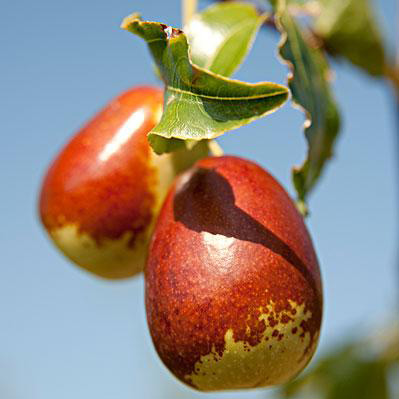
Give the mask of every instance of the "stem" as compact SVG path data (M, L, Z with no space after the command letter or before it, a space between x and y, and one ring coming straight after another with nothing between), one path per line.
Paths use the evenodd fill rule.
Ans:
M399 63L397 67L395 67L387 66L385 70L385 76L391 84L393 88L397 98L397 101L399 101Z
M396 124L394 137L394 141L395 147L397 168L397 179L399 182L399 176L398 172L399 168L399 63L397 62L396 66L393 67L389 65L386 68L385 72L385 76L391 85L393 90L393 103L395 115L395 124ZM399 250L397 249L396 259L398 285L399 287ZM399 188L397 188L397 197L399 203ZM399 294L397 299L399 305ZM397 235L399 232L397 230Z
M394 107L396 127L395 137L396 158L397 172L396 170L397 175L396 177L399 182L399 172L398 174L399 166L399 78L396 83L392 83L394 91ZM397 259L396 264L397 270L398 288L399 286L399 249L397 249L397 253L396 255ZM399 189L397 189L397 200L399 203ZM399 305L399 294L397 299ZM396 232L399 234L399 231Z
M196 13L198 0L182 0L182 9L183 27L187 25L191 19L194 14Z
M399 176L398 172L399 168L399 85L395 87L394 88L394 103L395 121L396 125L395 130L396 130L395 134L394 141L395 146L397 171L396 172L397 176L396 177L399 182ZM396 263L397 271L398 287L399 285L399 250L397 249L397 253L396 255L397 259ZM397 200L399 203L399 189L397 189ZM399 304L399 294L397 299ZM396 234L399 234L398 230Z
M208 144L210 152L213 156L223 156L224 153L222 148L221 147L218 143L218 142L214 140L210 140Z
M399 43L397 40L396 45L396 58L394 63L395 67L388 71L388 77L390 80L393 87L395 96L394 100L396 125L396 129L395 140L396 148L397 166L399 166ZM398 288L399 286L399 251L397 248L397 268ZM396 12L395 19L397 23L399 20L399 5L396 3ZM399 39L399 28L396 24L396 38ZM398 167L397 169L397 178L399 182ZM399 201L399 190L398 188L397 198ZM399 294L398 296L398 305L399 303Z

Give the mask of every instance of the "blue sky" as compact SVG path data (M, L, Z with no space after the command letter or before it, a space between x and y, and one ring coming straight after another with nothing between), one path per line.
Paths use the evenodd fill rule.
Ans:
M133 11L142 11L143 17L180 27L180 6L177 0L167 2L158 0L103 2L88 0L82 2L26 1L8 2L2 9L0 81L1 146L0 150L1 204L0 355L0 397L6 399L202 398L210 395L197 393L183 386L172 377L157 358L147 332L143 300L143 278L120 282L108 282L94 278L73 266L52 247L38 221L36 210L37 193L47 165L67 139L106 102L126 88L144 83L157 84L148 52L143 41L118 28L122 18ZM397 219L397 165L395 161L394 116L389 90L383 83L371 79L345 64L334 64L336 76L334 88L343 113L343 129L334 158L311 198L310 203L312 214L308 221L321 264L325 289L325 314L319 354L348 335L366 334L376 321L382 320L392 312L398 295L398 275L395 267ZM290 168L303 160L305 153L301 113L287 105L278 112L239 130L228 133L220 141L226 152L255 160L278 178L291 193ZM249 58L237 74L237 78L253 82L267 80L285 83L286 69L275 59L277 35L264 33L260 35ZM394 0L375 1L387 35L393 32ZM212 398L265 398L264 389L244 393L212 394Z

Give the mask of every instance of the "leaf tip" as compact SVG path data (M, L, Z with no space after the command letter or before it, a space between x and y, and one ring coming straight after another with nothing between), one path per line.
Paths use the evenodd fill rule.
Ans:
M137 22L141 20L141 14L136 12L129 15L123 19L121 24L120 27L125 30L129 30L130 26L136 22Z

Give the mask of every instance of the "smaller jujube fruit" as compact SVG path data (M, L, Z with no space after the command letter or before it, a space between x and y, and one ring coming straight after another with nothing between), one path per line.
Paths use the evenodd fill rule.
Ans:
M149 329L158 354L169 370L180 380L194 388L205 391L261 387L284 383L300 372L310 360L317 346L322 314L322 291L318 261L302 217L281 185L269 174L256 164L240 158L226 156L206 158L177 178L168 195L160 212L152 238L146 268L146 306Z
M126 278L142 271L147 253L148 243L154 220L170 184L178 171L187 154L182 154L157 156L150 148L146 135L158 122L162 113L163 103L163 92L158 88L143 86L131 89L123 93L108 104L78 132L57 156L48 171L41 190L39 207L42 221L52 239L65 255L78 265L99 276L107 278Z

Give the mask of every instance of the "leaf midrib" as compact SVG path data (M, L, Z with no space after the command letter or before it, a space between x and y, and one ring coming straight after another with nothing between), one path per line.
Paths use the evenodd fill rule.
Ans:
M277 96L284 94L288 93L284 90L277 91L273 93L267 93L259 95L250 96L234 97L220 97L201 94L200 94L185 90L176 88L171 86L166 87L168 90L173 91L177 93L184 94L196 97L217 100L226 101L230 101L255 100L260 99Z

